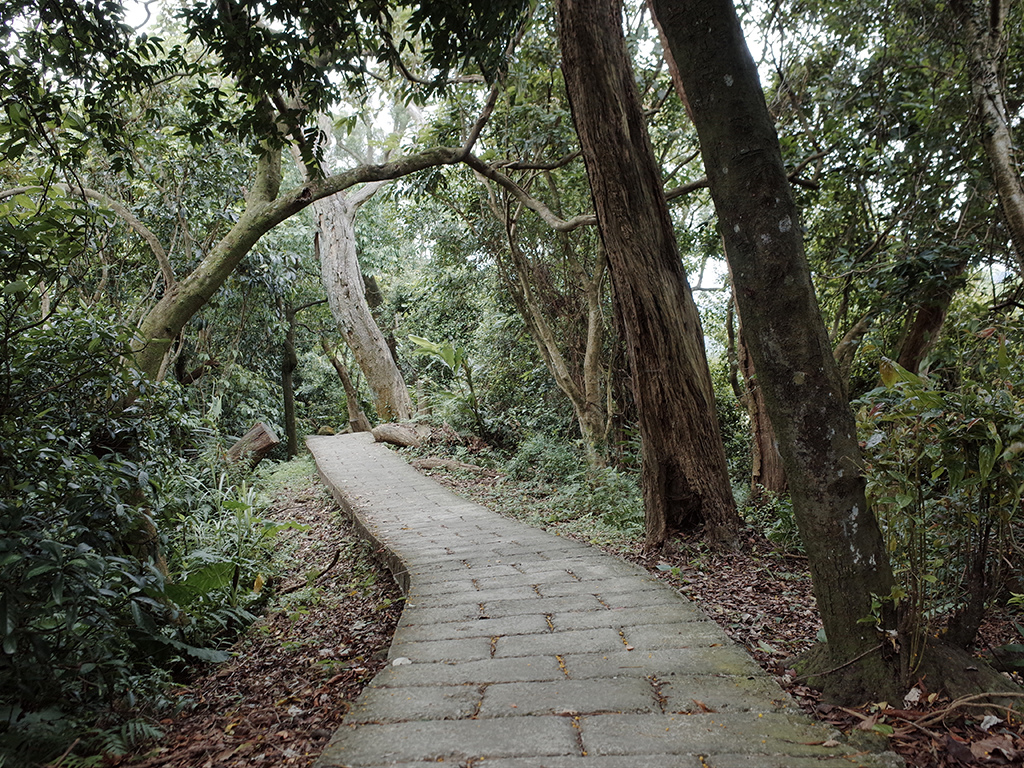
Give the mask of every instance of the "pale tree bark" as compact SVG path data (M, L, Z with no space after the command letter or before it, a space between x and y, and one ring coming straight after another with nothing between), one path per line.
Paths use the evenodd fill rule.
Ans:
M970 82L981 127L980 137L990 165L991 173L1020 270L1024 268L1024 189L1016 157L1003 86L1002 68L1006 50L1003 29L1010 3L1010 0L956 0L951 6L963 30L968 53Z
M364 165L329 176L320 177L283 192L279 191L281 176L280 152L269 152L259 159L243 212L233 227L208 253L193 272L166 289L161 298L140 324L135 351L136 363L147 377L156 379L174 340L188 321L205 305L262 235L316 201L363 183L394 179L432 166L458 163L466 156L467 148L439 147L379 165Z
M866 502L862 465L853 416L847 403L811 281L798 215L775 130L731 0L653 0L653 6L674 54L693 114L750 350L767 407L779 441L798 524L807 554L833 666L844 665L843 673L814 680L840 699L893 691L898 683L890 666L878 663L882 642L874 625L860 621L872 614L872 597L889 595L894 581L878 523Z
M558 4L564 78L583 152L631 369L642 442L646 543L652 547L664 542L673 529L692 529L704 524L708 541L718 547L736 547L739 523L731 490L703 342L701 324L682 265L622 33L620 4L615 0L560 0Z
M377 183L365 185L351 196L340 193L313 203L318 231L316 243L323 281L331 311L372 393L377 414L383 421L405 421L413 416L413 404L403 377L386 339L374 319L367 301L365 287L358 260L356 246L355 219L359 208L381 185Z

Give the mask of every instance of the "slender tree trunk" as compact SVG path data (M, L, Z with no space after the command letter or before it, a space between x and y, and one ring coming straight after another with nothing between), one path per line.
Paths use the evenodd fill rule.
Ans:
M622 34L620 3L615 0L558 0L564 76L574 119L581 143L631 365L642 440L646 538L649 546L660 545L673 529L692 530L703 524L710 543L720 547L736 546L739 521L731 491L698 314L684 272Z
M957 288L956 280L967 268L969 262L965 260L954 265L946 272L942 281L936 281L936 287L911 311L912 315L900 345L897 361L899 365L914 373L918 372L922 362L939 337Z
M603 254L598 257L593 276L588 275L574 254L570 254L587 306L587 333L582 371L574 372L563 355L558 335L549 322L535 293L537 288L531 280L532 267L517 242L517 221L495 202L491 206L492 213L503 223L506 232L511 269L507 268L503 259L499 257L499 266L512 299L556 384L572 405L585 447L588 463L592 467L605 467L608 461L606 435L608 427L608 416L602 378L602 355L604 319L601 309L601 287L606 264Z
M862 466L853 416L848 406L815 295L804 251L799 220L775 130L731 0L653 0L654 9L669 41L692 109L747 339L769 415L778 437L798 524L808 557L832 666L844 665L842 674L817 679L833 697L848 699L894 692L898 683L892 665L878 663L883 643L874 625L860 621L872 614L872 598L889 595L894 581L878 524L866 502ZM891 617L882 615L883 626L891 626Z
M359 403L358 392L350 376L347 368L330 345L325 337L321 337L321 347L334 367L345 390L349 424L352 432L369 432L372 428L370 423Z
M1005 60L1006 45L1002 33L1010 2L1006 0L956 0L951 6L963 30L968 51L970 82L981 126L980 137L990 165L991 176L995 186L1018 263L1024 269L1024 187L1015 155L1015 150L1005 99L1001 69Z
M402 421L410 419L413 413L413 404L404 380L385 338L372 316L365 294L365 288L357 258L354 222L359 205L340 193L313 203L318 225L317 249L323 280L331 311L373 394L378 416L385 421ZM360 197L359 202L368 198L368 194Z
M298 454L298 440L296 420L293 374L298 364L298 360L295 348L295 320L296 310L288 306L285 310L286 326L286 333L282 358L282 382L287 458L292 458Z
M756 502L764 500L766 496L785 494L789 490L784 466L775 435L767 410L760 382L756 375L752 358L745 340L741 324L739 336L738 351L739 368L744 380L745 388L745 401L751 425L752 439L751 499Z

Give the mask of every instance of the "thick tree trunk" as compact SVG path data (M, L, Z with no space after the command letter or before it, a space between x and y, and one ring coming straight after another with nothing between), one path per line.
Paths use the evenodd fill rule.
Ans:
M633 386L642 439L645 526L648 545L659 545L673 529L692 530L704 524L709 542L720 547L735 547L739 523L732 495L705 354L702 329L681 262L622 33L620 4L615 0L559 0L560 36L566 85L585 160L633 374Z
M1002 32L1009 6L1009 0L955 0L952 7L964 32L968 49L970 82L981 126L980 137L989 162L992 176L1018 263L1024 270L1024 187L1015 156L1014 142L1010 127L1001 73L1006 47Z
M731 0L653 0L653 5L676 59L693 114L731 269L744 330L785 465L798 524L808 557L833 667L844 665L842 673L814 680L839 699L894 693L898 683L892 666L878 663L883 642L874 625L860 621L872 614L873 596L889 596L894 581L877 521L867 505L854 420L848 406L818 306L805 257L799 220L774 127Z
M413 404L404 380L385 338L372 316L365 294L365 288L357 257L354 221L359 206L340 193L314 203L318 227L317 248L323 281L331 311L373 394L378 417L385 421L405 421L413 416Z
M227 463L236 463L243 460L247 462L250 468L255 468L270 451L281 442L271 427L264 422L258 422L227 451L226 457Z

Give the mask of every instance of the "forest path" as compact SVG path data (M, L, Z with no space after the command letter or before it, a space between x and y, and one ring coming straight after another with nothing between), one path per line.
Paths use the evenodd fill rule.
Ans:
M421 474L367 433L306 439L321 475L341 505L383 550L407 600L389 655L390 664L366 688L314 766L318 768L371 768L449 765L477 768L813 768L900 765L895 756L856 752L805 716L770 677L695 605L639 568L597 549L526 526L455 495Z

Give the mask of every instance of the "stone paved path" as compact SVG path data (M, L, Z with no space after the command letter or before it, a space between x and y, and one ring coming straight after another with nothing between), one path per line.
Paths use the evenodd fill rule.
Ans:
M390 652L390 664L365 690L317 762L315 768L410 768L442 765L490 768L811 768L899 765L893 757L856 752L847 746L822 746L834 735L804 717L777 684L693 604L640 569L596 549L525 526L458 497L417 472L400 457L363 434L307 439L322 476L342 505L390 555L392 569L408 597Z

